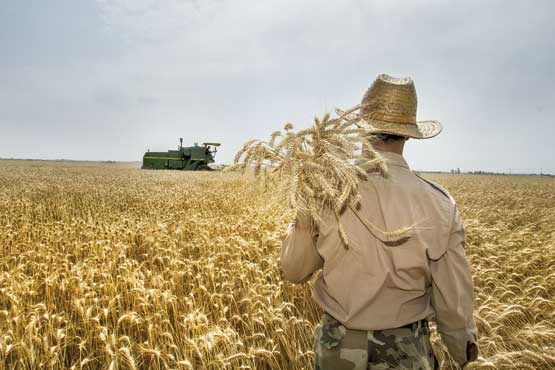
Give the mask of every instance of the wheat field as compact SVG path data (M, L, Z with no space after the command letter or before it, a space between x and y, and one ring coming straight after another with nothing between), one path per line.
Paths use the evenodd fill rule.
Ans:
M281 240L292 215L278 212L274 197L238 173L143 171L130 165L17 161L0 161L0 369L311 369L313 333L321 312L311 299L310 284L297 286L281 280L278 259ZM555 184L554 178L426 174L448 188L459 204L466 225L467 253L472 267L476 299L475 315L480 333L481 357L468 369L554 369L555 365ZM433 346L445 369L453 368L435 332Z

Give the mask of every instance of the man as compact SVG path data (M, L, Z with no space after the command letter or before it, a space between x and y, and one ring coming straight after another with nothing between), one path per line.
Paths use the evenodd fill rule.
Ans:
M478 358L477 330L473 317L473 285L465 250L464 232L461 216L452 197L444 189L412 172L402 155L407 138L426 139L436 135L443 129L438 121L416 122L417 99L413 81L409 78L400 79L380 74L364 96L358 114L359 126L368 129L374 147L386 160L390 175L387 179L376 172L360 185L362 199L358 208L351 207L341 214L340 220L349 239L349 248L343 248L338 231L338 224L332 213L323 212L322 219L314 227L309 220L297 218L290 226L282 245L281 262L284 278L295 283L307 282L316 270L323 268L314 285L314 299L325 312L315 338L315 370L404 369L431 369L439 368L430 343L428 321L433 318L444 343L455 361L462 367ZM389 240L373 230L394 231L410 225L417 225L410 233L398 240Z

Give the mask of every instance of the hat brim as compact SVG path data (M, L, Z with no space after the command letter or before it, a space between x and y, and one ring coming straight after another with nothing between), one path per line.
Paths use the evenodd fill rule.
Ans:
M428 139L436 136L441 132L443 127L439 121L432 120L424 121L419 121L414 124L370 121L362 118L354 123L360 128L366 130L370 133L384 133L417 139Z
M384 133L418 139L425 139L435 137L442 131L443 127L441 123L435 120L419 121L414 124L404 123L399 123L379 121L372 121L361 117L360 113L355 111L359 109L361 105L358 105L346 111L336 109L336 113L340 116L355 123L360 128L367 131L369 133Z

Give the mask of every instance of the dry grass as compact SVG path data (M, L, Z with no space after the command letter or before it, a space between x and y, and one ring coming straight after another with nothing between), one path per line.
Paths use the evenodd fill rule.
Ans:
M190 173L140 170L120 165L68 164L0 161L0 369L309 369L311 364L312 333L321 313L311 299L309 285L297 286L281 281L278 260L280 242L291 215L278 212L265 193L244 183L248 181L236 173ZM538 178L432 175L432 179L444 184L459 202L466 225L469 257L476 286L476 317L480 331L481 360L471 369L555 369L555 232L555 180ZM443 350L435 341L436 351Z

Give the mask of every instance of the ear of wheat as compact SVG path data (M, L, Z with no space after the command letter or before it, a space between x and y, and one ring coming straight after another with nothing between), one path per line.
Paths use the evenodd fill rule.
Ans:
M339 220L340 214L348 207L356 207L361 198L359 188L361 180L366 180L373 169L384 176L388 176L387 168L384 159L373 148L371 143L367 138L367 131L357 127L349 116L351 112L338 111L338 117L333 119L326 113L321 119L316 117L311 127L295 132L291 123L287 123L283 130L272 133L270 141L252 140L245 143L235 156L235 168L247 169L252 168L257 179L260 179L285 201L280 203L296 212L296 216L310 220L312 225L321 220L322 211L333 211L339 225L339 232L345 248L349 247L348 238ZM411 229L401 231L401 236ZM391 236L399 234L397 229Z

